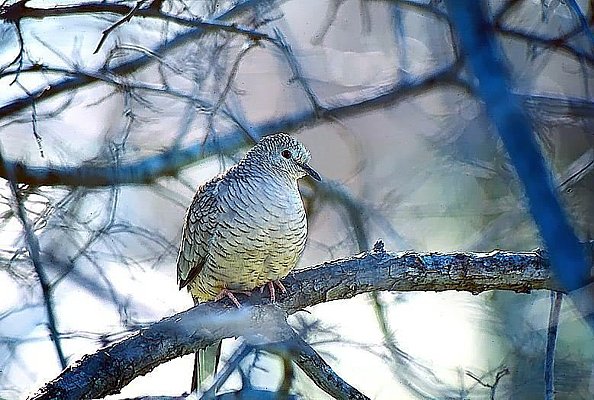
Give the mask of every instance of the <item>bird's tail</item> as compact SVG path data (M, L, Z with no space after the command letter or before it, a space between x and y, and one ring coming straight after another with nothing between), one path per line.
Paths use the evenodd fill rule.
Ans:
M206 384L209 378L215 376L221 352L221 340L195 353L195 360L191 388L191 392L195 392L198 388L202 392L207 389Z

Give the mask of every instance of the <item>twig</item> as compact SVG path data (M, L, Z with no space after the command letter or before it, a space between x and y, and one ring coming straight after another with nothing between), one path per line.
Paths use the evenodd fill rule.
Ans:
M140 8L146 0L139 0L134 7L130 8L129 12L119 20L103 31L101 38L94 51L93 54L97 54L100 49L110 33L123 24L130 21L132 17Z
M590 66L594 66L594 55L587 53L576 45L570 39L581 31L580 29L576 29L560 37L551 38L540 36L530 32L525 32L503 26L497 25L495 27L497 32L502 34L503 36L521 40L533 45L538 45L547 48L552 48L568 54L577 60L586 62Z
M384 339L384 345L388 351L393 362L390 365L393 375L403 383L407 389L411 391L415 397L424 398L444 397L450 398L455 396L454 390L437 377L431 369L417 361L398 346L394 336L388 325L387 310L387 306L380 297L379 293L376 291L370 294L371 301L374 309L380 330ZM420 375L424 377L421 380L409 378L410 377L419 376L419 372L415 372L420 370ZM436 395L437 391L441 395ZM396 366L400 366L397 370Z
M19 191L14 180L9 180L9 184L16 203L17 213L23 227L27 244L29 255L33 264L36 274L39 280L43 295L48 321L48 327L50 331L50 336L55 348L62 368L65 368L67 364L62 347L55 314L51 290L51 285L43 267L41 262L39 242L29 222Z
M323 111L319 101L313 90L304 77L300 66L290 46L281 31L277 28L274 29L275 37L274 44L280 49L287 61L293 75L292 80L296 80L298 82L305 93L316 115Z
M495 396L497 387L501 379L505 376L510 374L508 367L504 367L496 373L494 382L491 384L485 382L480 378L470 371L466 371L466 375L473 379L481 385L490 389L490 400L495 400Z
M590 49L594 48L594 35L587 20L576 1L577 0L565 0L566 5L570 10L573 15L577 17L581 30L588 38L590 42Z
M571 43L570 38L584 31L583 22L578 29L571 30L570 35L564 35L561 37L550 38L530 32L507 27L503 25L504 17L519 4L523 4L523 0L508 0L500 9L495 11L492 18L495 30L505 36L510 36L528 43L537 44L544 47L554 48L562 51L579 60L585 61L590 65L594 65L594 56L593 54L581 49L575 44ZM398 5L415 11L419 13L430 13L439 20L448 22L450 18L447 13L444 12L436 6L415 1L405 0L397 0Z
M317 386L335 399L344 400L370 400L364 395L341 378L306 341L301 338L286 321L279 321L278 329L285 332L286 339L282 341L260 345L255 346L277 355L283 359L284 373L284 378L278 391L279 397L288 398L290 389L294 378L294 373L292 362L295 362L300 368Z
M249 355L253 348L243 341L240 346L235 351L229 360L225 364L224 368L217 374L210 388L204 392L204 394L199 398L202 400L212 400L216 398L216 390L221 387L238 367L242 360Z
M19 72L23 67L24 42L21 27L21 14L29 8L25 5L31 0L20 0L15 3L8 6L0 6L0 15L4 16L4 20L13 24L16 31L18 46L19 44L19 52L12 60L5 65L0 67L0 72L1 72L18 62L18 67L17 65L15 76L11 84L15 83L18 80Z
M28 107L33 100L40 102L55 96L99 81L101 73L96 76L87 75L68 77L51 83L50 87L38 89L31 91L31 96L25 96L15 99L9 103L0 107L0 116L10 115ZM210 29L206 23L193 22L194 28L178 35L151 51L156 54L161 54L179 47L193 40L197 40ZM152 57L144 54L129 61L120 64L107 70L112 76L124 76L145 67L152 61ZM232 8L218 16L215 20L209 21L215 26L217 22L222 25L220 29L238 30L234 25L226 21L251 8L255 0L245 0L238 3ZM28 14L22 17L32 18L37 17L42 18L50 16L55 12L64 12L60 7L54 8L37 9L26 7ZM71 7L108 7L110 12L118 13L113 10L118 7L123 7L120 12L124 15L129 12L130 6L102 3L73 6ZM246 30L245 34L249 36L254 33ZM0 14L1 18L5 14Z
M44 153L42 145L42 138L39 134L38 129L38 119L36 103L34 100L31 104L31 119L32 129L33 135L36 141L38 148L41 157L44 158ZM17 77L20 73L21 69L20 67L15 74L15 81L20 88L22 90L29 95L31 95L30 91L24 86L19 82L17 81Z
M313 36L310 42L313 46L319 45L322 43L331 26L335 20L340 7L341 7L345 0L330 0L326 10L326 14L323 21L317 31Z
M544 371L545 389L545 400L555 400L554 377L554 361L558 327L563 294L560 292L551 292L550 295L551 303L548 328Z

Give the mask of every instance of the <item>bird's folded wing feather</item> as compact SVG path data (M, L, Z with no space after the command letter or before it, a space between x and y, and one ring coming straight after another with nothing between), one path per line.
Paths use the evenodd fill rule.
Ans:
M213 237L217 229L218 217L221 212L218 199L218 188L221 178L210 181L202 186L197 192L187 212L182 233L182 239L177 261L177 276L180 290L195 278L202 269L206 260L209 250L211 238Z

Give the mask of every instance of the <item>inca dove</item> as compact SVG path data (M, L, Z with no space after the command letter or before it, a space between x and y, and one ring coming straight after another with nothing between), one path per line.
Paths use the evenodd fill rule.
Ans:
M199 188L187 212L182 234L182 239L177 262L177 275L180 289L186 286L196 302L215 300L227 296L239 307L233 292L247 291L268 284L272 300L274 300L274 281L284 290L279 280L285 277L296 264L304 248L307 231L307 225L304 207L298 189L297 180L307 174L320 181L320 176L308 164L310 157L309 151L298 141L285 133L280 133L265 137L249 151L241 161L222 175L213 179ZM203 359L198 364L203 372L213 372L216 365L205 368ZM199 377L200 382L206 378L202 372ZM196 385L196 374L193 380L193 391Z

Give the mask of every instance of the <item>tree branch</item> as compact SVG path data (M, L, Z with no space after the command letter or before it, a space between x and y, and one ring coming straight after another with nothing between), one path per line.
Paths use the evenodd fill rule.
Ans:
M563 294L559 292L551 292L551 304L549 318L549 322L547 334L547 341L544 370L545 390L545 400L555 400L554 379L554 366L555 352L559 320Z
M567 290L575 290L587 284L590 272L576 234L569 223L559 200L547 166L532 131L531 122L524 112L520 104L509 89L510 85L509 74L494 39L494 27L486 20L486 14L481 2L463 2L448 0L446 4L460 41L461 46L477 79L477 91L484 103L487 112L494 124L505 146L526 193L530 211L551 256L556 276ZM594 330L594 322L590 325Z
M42 290L44 305L47 315L51 341L53 342L62 368L66 367L67 363L60 338L60 334L58 330L56 313L52 296L52 286L45 270L41 262L39 241L27 216L21 195L17 186L13 180L9 180L10 187L16 203L16 213L22 225L29 255Z
M217 141L209 141L205 144L197 143L182 149L172 148L160 154L127 163L122 162L118 165L105 165L86 164L75 166L46 166L40 167L30 166L18 161L0 159L0 177L14 176L17 182L37 186L50 185L96 187L123 184L145 184L150 183L163 176L174 176L183 168L205 157L218 153L235 150L247 143L241 131L237 130L221 134ZM456 72L454 66L448 65L433 74L374 89L373 97L361 97L354 101L326 109L325 113L337 117L350 116L396 103L411 95L427 90L437 83L453 83ZM264 135L273 132L294 130L301 126L317 124L322 122L313 110L305 110L274 120L262 122L251 129Z
M51 7L53 8L39 8L16 4L17 5L0 8L0 20L12 21L26 19L40 19L62 17L75 15L94 14L110 14L121 15L121 19L102 33L101 43L105 40L106 32L108 33L123 23L130 21L132 17L152 18L175 23L184 26L209 30L218 30L236 34L245 35L255 40L263 39L270 40L269 36L263 33L240 27L234 23L228 23L216 20L208 20L195 18L191 19L181 17L162 12L161 10L153 7L143 7L143 1L138 1L136 5L132 6L121 4L97 3L91 3ZM98 45L96 50L100 49Z
M339 376L332 369L320 355L306 342L300 336L295 336L290 343L290 349L297 354L292 359L317 386L336 399L343 400L364 400L369 398L350 385Z
M88 75L78 75L51 82L49 85L32 91L30 95L28 94L0 107L0 118L15 113L24 109L34 102L40 102L60 94L97 82L101 78ZM151 49L152 53L160 54L174 49L185 44L190 41L197 40L205 33L209 31L205 29L204 24L197 24L198 26L178 35L174 37L155 49ZM113 75L126 75L138 70L148 65L154 60L152 56L144 54L129 61L124 62L104 72L108 72ZM220 22L224 25L233 18L236 17L246 10L251 8L255 0L244 0L219 16L211 22ZM124 15L129 12L129 7L125 6L121 13ZM48 13L53 9L44 9L43 12ZM4 20L10 20L6 15L4 11ZM30 11L34 9L25 6L25 9ZM230 28L235 26L231 23L229 23ZM110 7L117 6L112 4ZM24 12L19 10L20 13Z
M371 252L293 272L283 281L289 293L280 295L275 305L266 304L257 290L241 303L252 306L236 310L225 303L204 303L156 323L124 339L83 358L63 371L58 377L41 388L31 399L37 400L58 398L63 399L96 398L117 392L134 378L147 373L164 362L196 351L221 339L236 336L261 336L272 342L284 341L282 327L275 322L306 307L329 301L350 298L359 294L380 290L389 291L442 291L449 290L468 291L475 294L489 290L508 290L525 293L539 289L559 290L559 286L552 282L548 261L541 251L519 253L500 251L485 253L386 253L379 241Z

